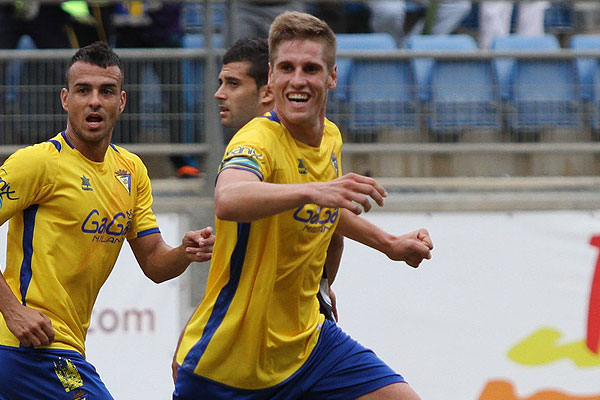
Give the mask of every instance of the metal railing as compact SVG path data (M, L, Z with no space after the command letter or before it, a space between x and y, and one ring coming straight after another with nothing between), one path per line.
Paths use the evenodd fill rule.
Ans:
M215 89L218 64L223 49L117 49L125 65L125 89L128 93L126 110L117 125L114 136L114 142L137 146L145 152L177 152L184 147L188 153L209 154L214 142L222 146L221 131L213 94ZM66 113L61 109L59 94L64 84L64 70L73 50L0 50L0 71L8 77L0 89L0 153L5 154L15 146L38 142L65 128ZM494 140L503 143L520 139L509 135L510 127L507 123L519 110L496 95L488 105L489 110L479 109L475 103L457 101L446 109L433 109L431 101L424 101L414 93L421 91L431 91L432 87L420 87L418 82L413 82L414 87L400 88L414 97L404 99L406 108L398 108L392 99L374 99L369 108L354 107L365 99L355 100L347 94L354 88L341 85L330 95L328 116L341 126L349 142L377 142L377 131L403 131L414 129L421 133L416 142L455 141L456 138L432 138L431 134L436 131L430 120L436 112L461 114L463 117L491 111L496 114L500 122L492 127L502 133ZM337 57L363 60L408 63L426 59L461 63L473 61L493 62L499 59L572 62L579 59L598 60L600 52L593 50L562 50L553 52L463 51L424 51L398 50L394 51L340 51ZM575 99L572 114L579 124L572 127L583 133L577 137L592 140L598 112L598 99L590 103ZM370 115L378 115L379 121L389 119L390 125L371 126L371 135L361 135L361 126L357 121ZM414 112L414 125L395 124L397 118L405 119L402 113ZM379 88L372 85L370 90L376 92L382 91L391 84L382 74ZM550 113L558 113L550 101L540 103ZM481 90L474 87L456 87L456 91ZM581 90L579 83L574 79L573 91ZM486 128L473 123L473 130ZM495 93L502 89L491 87L491 91ZM451 132L442 125L441 132Z

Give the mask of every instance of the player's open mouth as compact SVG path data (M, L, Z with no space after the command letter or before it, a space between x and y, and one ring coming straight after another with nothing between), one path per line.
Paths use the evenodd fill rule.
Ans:
M309 95L308 94L298 93L292 93L287 95L287 98L292 104L297 105L302 105L306 103L309 99Z
M94 113L87 116L86 121L87 123L90 128L95 128L99 127L102 123L103 122L103 118L100 114Z
M227 107L219 105L220 112L220 116L223 117L228 111L229 113L229 109Z

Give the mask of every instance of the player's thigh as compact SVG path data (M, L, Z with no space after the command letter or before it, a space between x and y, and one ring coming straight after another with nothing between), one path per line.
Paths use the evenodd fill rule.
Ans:
M395 383L381 388L365 395L359 397L355 400L420 400L420 398L412 388L406 383Z

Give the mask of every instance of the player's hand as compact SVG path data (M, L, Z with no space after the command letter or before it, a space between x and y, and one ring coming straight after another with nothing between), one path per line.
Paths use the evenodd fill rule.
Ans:
M331 181L316 183L319 187L314 203L323 207L329 207L333 208L340 207L345 208L358 215L363 211L368 212L372 207L370 199L374 200L379 206L383 206L384 199L387 195L386 190L372 178L353 173L350 173Z
M5 320L9 329L19 340L25 347L32 347L47 346L53 342L55 333L50 320L42 311L20 305L19 307L11 312L4 313Z
M405 261L410 267L417 268L424 259L431 259L431 251L433 248L433 243L427 230L423 228L397 237L396 238L385 253L389 258L395 261Z
M208 226L200 230L186 232L182 240L182 243L185 247L186 253L191 261L200 262L211 260L215 238L212 227Z

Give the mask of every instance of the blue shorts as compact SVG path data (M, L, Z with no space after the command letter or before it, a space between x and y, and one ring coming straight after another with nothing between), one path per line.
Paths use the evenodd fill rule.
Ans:
M114 400L100 378L94 367L84 359L82 355L75 351L63 350L54 350L0 346L0 396L0 400L40 400L44 399L53 400Z
M403 378L389 367L370 350L361 345L345 333L333 322L325 321L317 344L306 363L288 379L274 387L258 390L246 390L234 388L196 375L184 368L179 368L173 400L218 399L253 400L272 399L276 400L307 399L347 400L358 397L397 382L405 382Z

